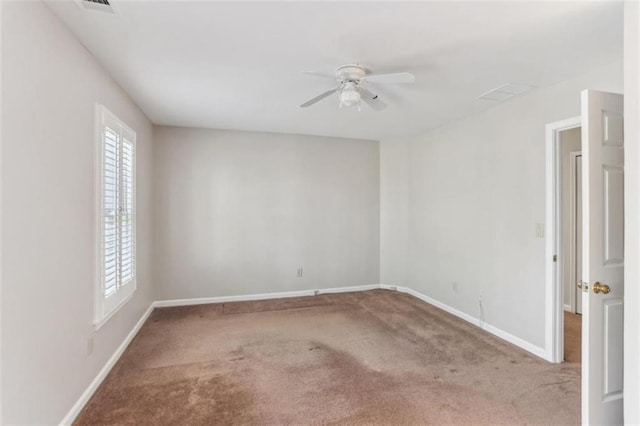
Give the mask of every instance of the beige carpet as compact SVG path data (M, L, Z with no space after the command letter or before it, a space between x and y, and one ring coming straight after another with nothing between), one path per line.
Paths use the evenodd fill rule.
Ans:
M578 364L549 364L469 324L406 294L384 290L267 301L156 309L110 374L77 419L76 425L118 424L143 425L282 424L578 424L580 420L580 373Z
M577 363L581 363L582 321L582 315L572 313L564 311L564 358L565 362Z

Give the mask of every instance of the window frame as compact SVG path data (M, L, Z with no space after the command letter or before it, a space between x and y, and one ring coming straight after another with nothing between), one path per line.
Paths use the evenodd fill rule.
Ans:
M136 188L137 184L136 145L136 133L114 114L103 105L95 103L94 137L95 165L95 210L94 215L95 227L95 259L94 310L94 326L96 330L103 325L121 308L132 298L137 288L137 229ZM109 296L105 296L104 268L104 258L105 254L104 247L104 172L105 168L104 149L105 130L107 126L118 133L120 137L119 143L122 147L122 138L126 138L132 145L132 230L133 260L133 278L125 284L119 284L115 292Z

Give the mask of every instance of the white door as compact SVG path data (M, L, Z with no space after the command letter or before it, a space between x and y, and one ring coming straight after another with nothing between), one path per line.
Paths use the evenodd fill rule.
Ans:
M582 302L583 316L582 423L595 424L623 424L623 277L624 263L623 240L623 184L624 180L623 163L623 95L586 90L582 92L582 116L583 226L583 298Z

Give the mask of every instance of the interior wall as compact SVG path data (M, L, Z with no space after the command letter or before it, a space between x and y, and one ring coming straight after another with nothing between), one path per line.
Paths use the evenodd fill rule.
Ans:
M154 161L155 173L155 263L157 296L159 300L254 294L372 284L379 284L379 143L371 141L263 133L166 127L157 127L155 131ZM297 270L303 267L303 277L297 277Z
M536 236L536 224L543 224L545 216L545 124L580 115L580 91L588 88L622 93L622 61L614 63L545 89L540 89L500 104L482 113L444 126L406 141L382 140L381 156L383 189L381 198L382 222L382 282L410 287L436 300L540 348L545 344L545 293L544 239ZM406 229L398 230L397 218L402 216L407 208ZM396 199L405 197L406 190L406 206L403 201L396 206ZM397 242L405 236L406 244Z
M408 266L407 262L408 238L409 229L407 225L409 217L409 170L408 166L409 158L409 139L397 139L380 143L380 190L381 196L380 215L381 213L380 274L382 283L406 284Z
M575 292L576 286L571 274L571 264L570 259L571 251L571 247L574 243L572 229L576 227L575 218L572 219L571 204L571 199L575 197L575 192L571 193L571 180L576 178L571 175L571 153L577 151L581 151L581 128L576 128L565 130L560 133L561 169L561 213L562 245L559 262L562 262L563 301L565 309L571 306L571 292Z
M144 313L153 299L151 284L151 174L152 126L140 110L42 2L3 2L2 22L2 137L1 190L3 199L1 248L2 254L2 403L2 424L56 424L60 422ZM138 289L133 298L97 332L93 328L94 254L94 108L95 102L104 104L137 132L137 175ZM89 356L88 339L93 336L93 351Z
M0 53L0 239L2 234L2 187L1 183L2 169L2 107L2 56ZM3 391L2 387L3 379L1 357L0 359L0 423L2 423L3 414L2 405L2 397ZM2 281L2 245L0 242L0 310L2 306L2 290L3 286ZM1 54L2 38L2 31L1 27L2 23L2 18L3 2L0 1L0 52ZM0 311L0 358L2 353L2 316Z
M640 192L640 5L636 2L624 2L624 99L625 119L624 125L625 141L625 196L625 268L624 283L625 287L624 308L624 423L630 425L640 425L640 404L636 404L640 399L640 366L637 360L640 353L640 261Z

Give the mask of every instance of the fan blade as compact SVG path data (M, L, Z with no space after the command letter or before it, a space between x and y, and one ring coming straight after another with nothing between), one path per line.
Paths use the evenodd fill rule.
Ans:
M401 73L381 74L376 74L366 75L362 80L373 83L385 84L400 83L412 83L415 81L415 77L411 74L406 72Z
M310 106L327 97L339 90L339 87L335 87L337 88L332 89L321 94L300 105L300 107L305 108Z
M304 74L310 75L318 77L327 78L334 80L337 80L335 75L323 73L312 71L303 71L303 75Z
M366 89L361 89L360 92L362 100L369 105L373 110L378 111L383 110L387 105L385 102L379 99L378 95L374 94Z

